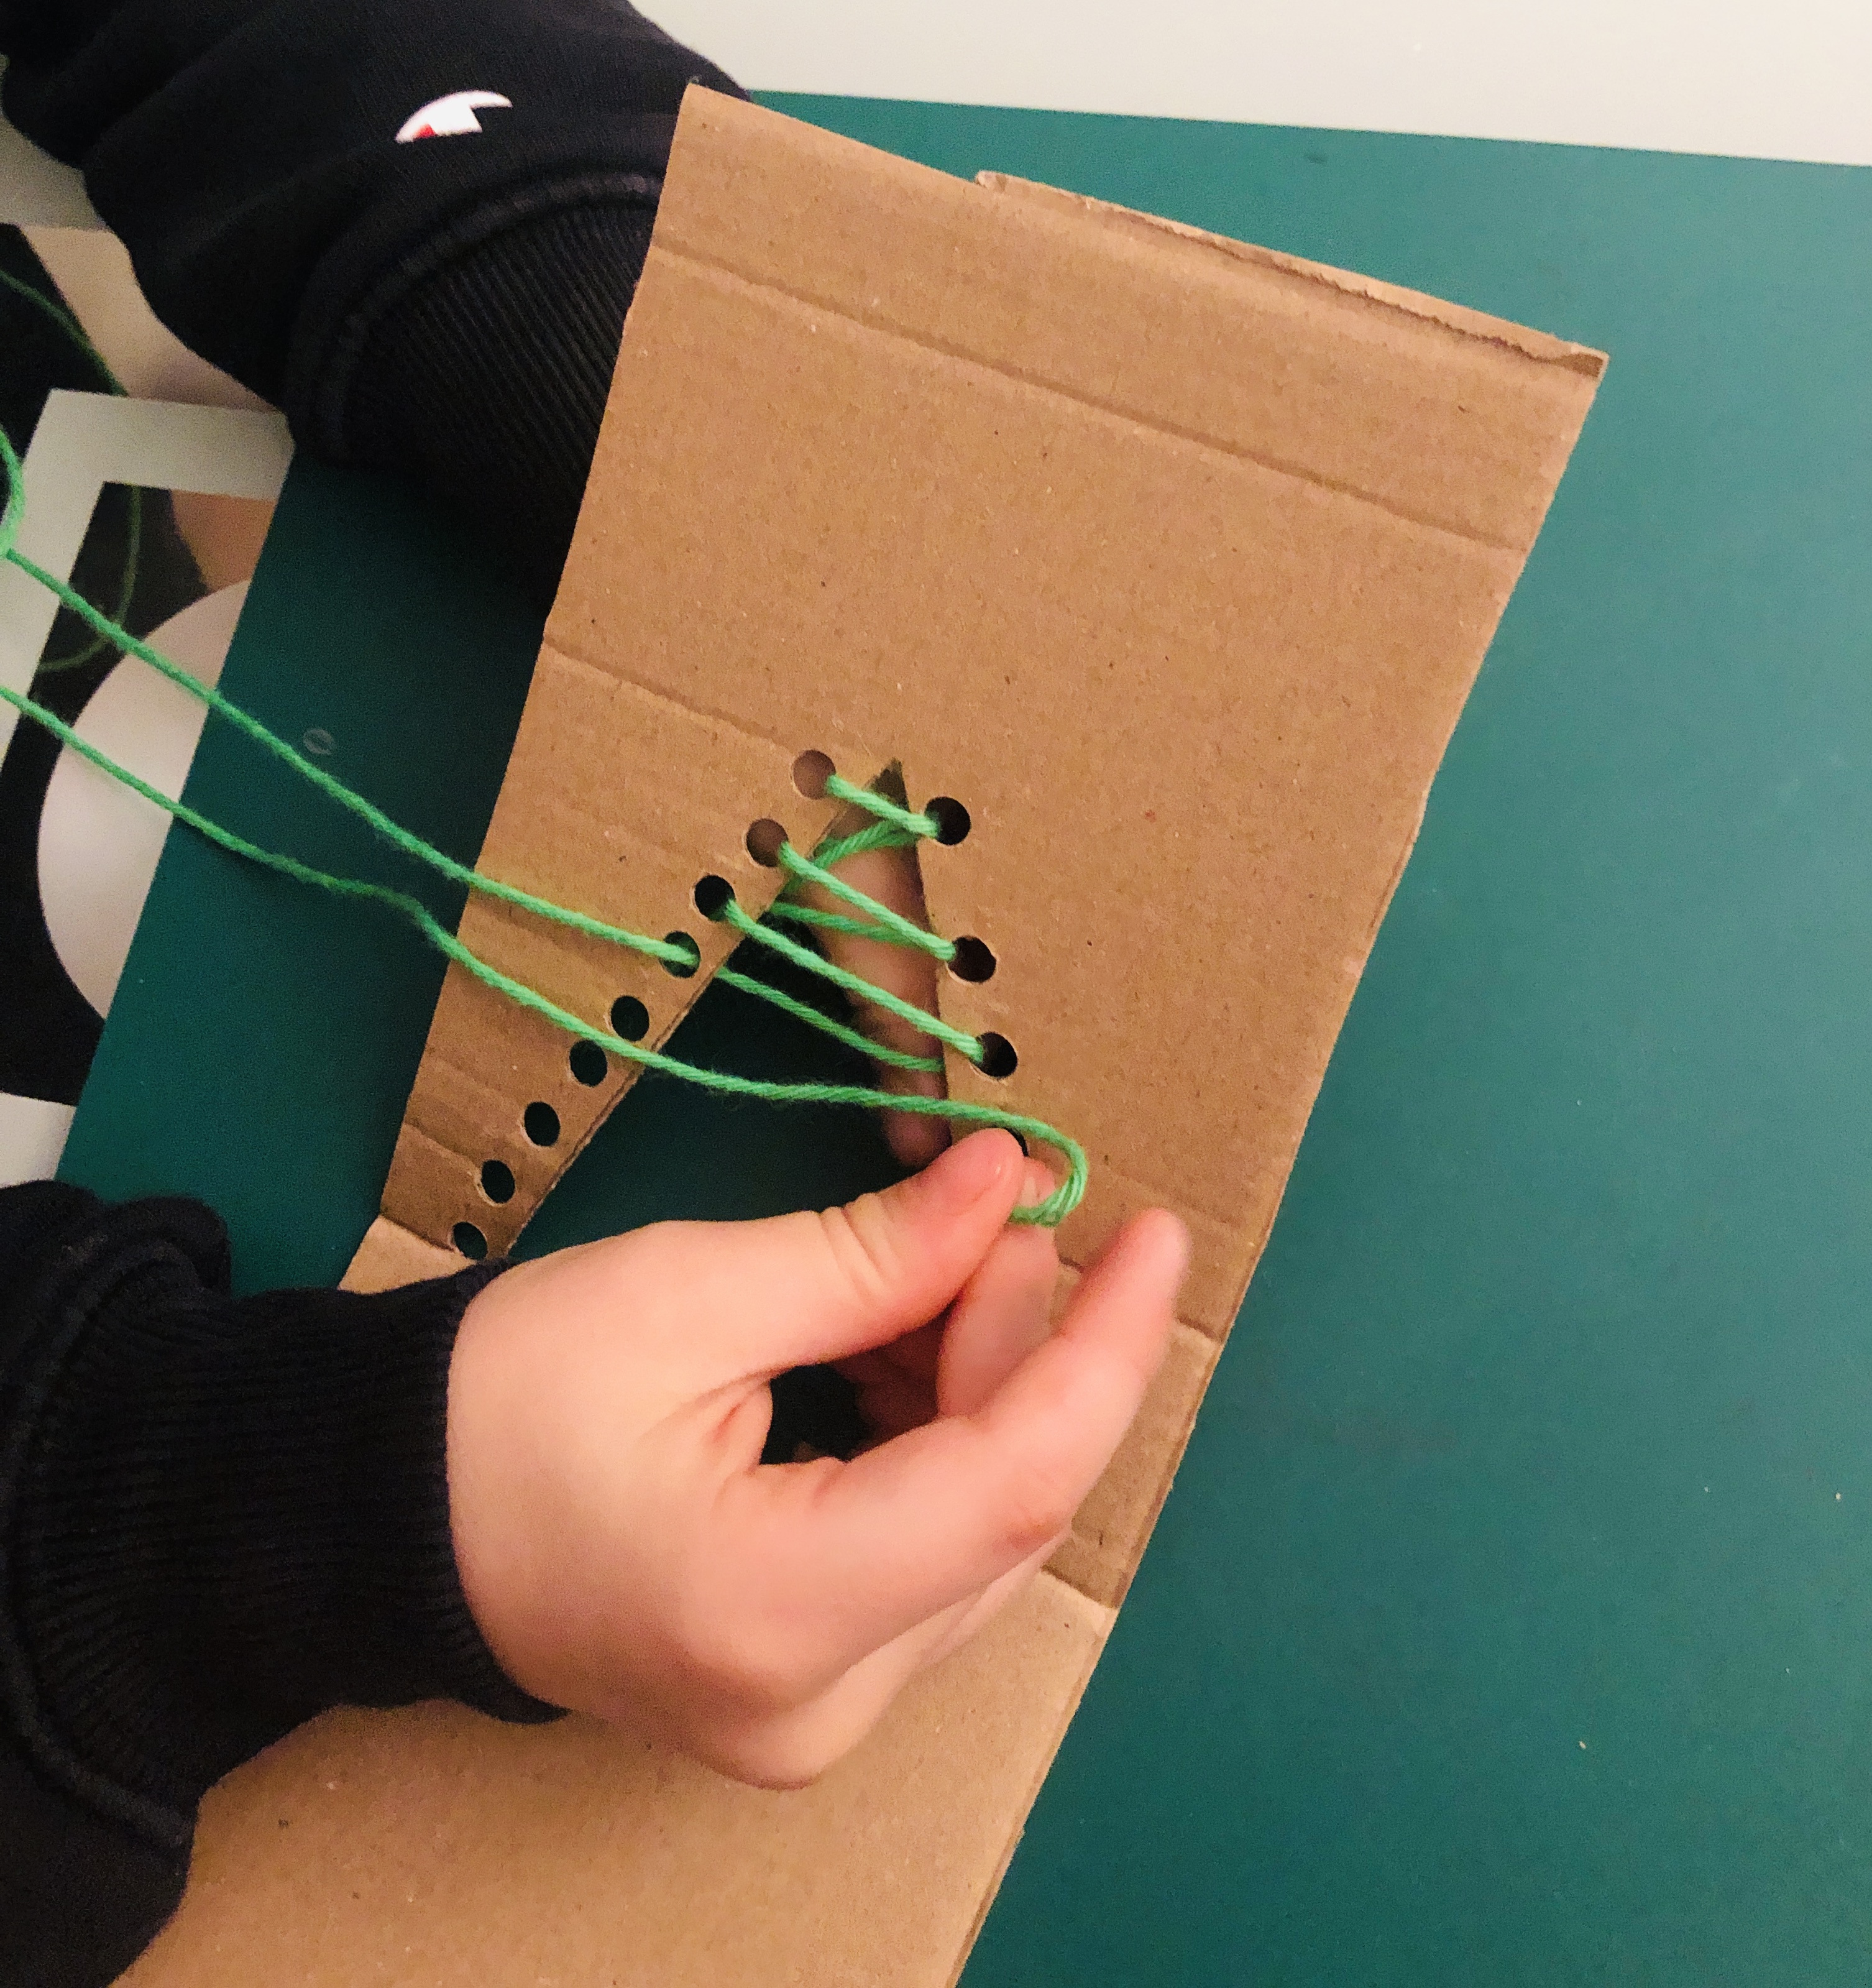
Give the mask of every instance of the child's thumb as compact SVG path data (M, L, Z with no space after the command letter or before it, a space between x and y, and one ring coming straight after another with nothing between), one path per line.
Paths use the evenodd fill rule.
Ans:
M749 1348L752 1368L770 1371L836 1360L890 1342L941 1314L974 1274L1002 1231L1022 1189L1026 1164L1017 1142L1005 1131L985 1131L959 1142L917 1174L887 1189L820 1214L788 1217L724 1232L727 1247L751 1247L756 1258L745 1266L746 1317L759 1342Z

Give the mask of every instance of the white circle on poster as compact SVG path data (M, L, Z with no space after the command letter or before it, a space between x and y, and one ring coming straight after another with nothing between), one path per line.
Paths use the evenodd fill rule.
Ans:
M101 1015L108 1013L172 818L67 748L61 751L49 781L41 816L38 854L39 889L47 928L60 961L81 995ZM122 661L89 701L74 728L79 735L172 799L180 796L203 728L205 706L132 657ZM206 685L218 682L248 589L243 582L209 595L181 611L148 636L148 642Z

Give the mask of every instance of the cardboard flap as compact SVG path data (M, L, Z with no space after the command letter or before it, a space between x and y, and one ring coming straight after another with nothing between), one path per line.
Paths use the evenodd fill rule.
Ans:
M703 957L694 979L479 900L461 925L478 952L601 1026L620 995L640 1002L660 1044L730 948L693 903L704 875L725 877L750 911L769 903L778 878L748 854L748 825L768 816L808 842L830 812L794 789L796 756L822 751L857 780L901 762L914 806L946 795L969 810L968 840L922 854L935 925L989 947L993 978L941 989L948 1018L1012 1043L1019 1067L999 1083L951 1056L952 1092L1050 1120L1086 1145L1092 1188L1060 1237L1067 1262L1083 1264L1134 1209L1171 1205L1198 1240L1184 1316L1201 1340L1225 1334L1268 1232L1334 1038L1420 821L1431 777L1595 390L1600 355L1436 300L1039 187L961 181L700 90L687 100L654 241L630 319L578 531L482 863L490 874L649 934L688 932ZM445 1249L465 1219L504 1248L629 1084L630 1067L583 1084L563 1034L451 969L411 1102L373 1241L352 1275L403 1234ZM1193 1350L1167 1368L1152 1414L1103 1488L1096 1540L1059 1564L1093 1597L1117 1599L1167 1486L1209 1367ZM481 1185L486 1160L510 1168L517 1192L495 1205Z

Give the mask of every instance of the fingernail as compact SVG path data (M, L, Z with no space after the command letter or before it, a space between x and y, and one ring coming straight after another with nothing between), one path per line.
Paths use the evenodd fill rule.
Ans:
M1050 1170L1041 1161L1030 1158L1025 1161L1022 1182L1017 1205L1024 1207L1037 1206L1056 1191L1058 1183Z
M918 1188L935 1207L944 1212L959 1212L969 1209L1002 1185L1012 1167L1023 1163L1018 1146L1009 1134L991 1130L978 1132L947 1149L917 1177Z

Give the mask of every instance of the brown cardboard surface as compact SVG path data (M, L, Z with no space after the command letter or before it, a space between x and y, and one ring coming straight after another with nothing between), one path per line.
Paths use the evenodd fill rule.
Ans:
M943 988L944 1013L1013 1042L1019 1068L999 1084L951 1058L954 1091L1053 1121L1086 1145L1093 1180L1060 1244L1081 1265L1136 1207L1177 1208L1196 1239L1177 1344L1143 1416L1035 1595L982 1647L905 1700L863 1755L804 1798L755 1797L588 1729L511 1736L440 1713L320 1727L230 1784L184 1921L139 1980L212 1981L218 1925L303 1923L308 1982L343 1979L346 1939L387 1956L386 1978L708 1982L945 1982L956 1970L1170 1482L1209 1372L1265 1239L1345 1009L1415 834L1434 771L1592 399L1600 355L1413 294L1019 182L961 183L742 104L691 91L566 576L482 864L492 874L644 932L688 931L703 955L692 979L481 902L462 921L471 946L598 1024L620 993L642 1000L661 1043L729 947L691 897L708 874L762 909L778 880L746 853L748 825L773 816L807 844L830 814L792 786L796 756L817 750L858 781L900 764L912 803L961 800L971 833L923 857L933 922L992 947L994 977ZM505 1245L623 1089L576 1083L563 1036L451 970L375 1227L352 1278L378 1283L441 1259L462 1219ZM266 1811L302 1827L333 1766L376 1790L306 1856L273 1870ZM529 1103L550 1102L563 1129L542 1148L523 1127ZM497 1209L478 1182L497 1157L519 1185Z
M1185 1445L1219 1350L1215 1341L1179 1320L1162 1368L1117 1454L1077 1515L1071 1535L1052 1559L1053 1571L1093 1599L1115 1608L1121 1601Z
M393 1289L435 1276L451 1274L461 1266L459 1253L427 1242L382 1215L373 1222L346 1272L345 1287L363 1293Z
M459 1708L431 1705L394 1714L336 1713L302 1729L218 1785L204 1806L188 1895L177 1915L125 1980L140 1988L352 1988L364 1980L389 1988L667 1988L681 1983L788 1988L946 1988L1095 1660L1110 1618L1062 1583L1046 1577L958 1658L913 1685L897 1716L818 1785L796 1794L755 1791L582 1719L545 1728L507 1728Z

